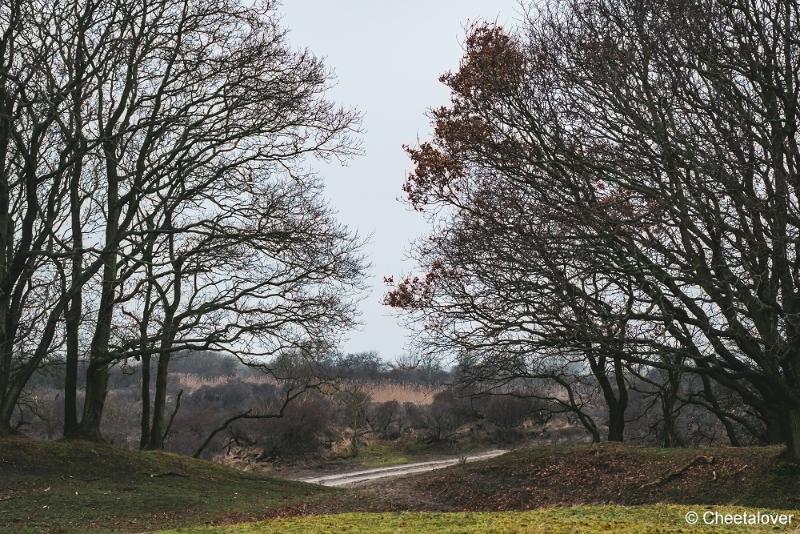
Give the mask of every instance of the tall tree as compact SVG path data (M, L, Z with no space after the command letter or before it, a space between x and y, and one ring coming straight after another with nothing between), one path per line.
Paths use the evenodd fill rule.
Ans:
M0 103L0 243L4 252L0 268L0 432L8 432L13 411L29 377L47 360L66 360L65 435L99 440L110 366L131 357L159 360L154 405L147 401L157 436L163 436L164 380L171 353L192 348L215 349L257 359L293 343L331 340L333 323L352 325L363 262L358 251L361 240L336 223L320 198L321 183L304 169L308 157L346 158L356 153L358 115L325 99L331 76L319 59L288 47L272 1L252 5L236 0L193 0L117 1L81 0L67 3L11 1L0 6L1 38ZM85 400L80 421L77 408L78 360L87 358ZM150 413L146 414L143 434L149 433Z
M511 209L522 228L512 246L523 248L542 231L560 224L570 242L565 249L548 242L541 257L574 258L563 271L565 280L581 289L586 272L595 273L603 291L587 295L610 306L606 319L625 322L623 359L630 363L676 368L706 377L733 391L764 419L764 432L785 443L789 457L800 458L800 343L798 337L800 262L798 258L798 198L797 83L800 76L800 43L794 38L800 19L797 3L778 0L764 2L585 0L565 0L531 11L526 23L515 36L495 26L477 26L470 34L461 68L443 79L454 95L450 106L434 111L435 139L411 151L416 167L405 188L412 202L437 216L444 233L465 213L503 211L484 191L505 190L530 201ZM595 337L594 320L578 318L596 344L612 341L607 334ZM509 268L537 275L538 269L511 255ZM461 263L444 253L441 258L448 271L461 277ZM426 292L443 303L449 290L438 282ZM556 346L573 351L575 339L561 335ZM509 284L506 291L491 296L502 304L517 287ZM548 324L526 313L522 316L538 330ZM436 311L421 300L416 311ZM552 290L536 288L542 299Z

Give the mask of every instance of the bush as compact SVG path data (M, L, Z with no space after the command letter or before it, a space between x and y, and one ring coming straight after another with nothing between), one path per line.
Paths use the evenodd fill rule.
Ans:
M401 406L398 401L389 401L381 403L375 403L371 405L368 414L368 419L370 426L377 434L382 439L392 440L397 438L401 435L402 427Z
M497 395L489 398L485 408L485 416L487 421L503 429L510 429L517 428L529 419L537 419L540 408L539 403L532 399L503 395Z
M333 408L331 402L320 394L309 393L290 404L282 418L248 422L247 431L262 452L260 459L280 457L284 458L308 455L319 455L332 441L331 421Z
M435 394L432 404L420 410L419 417L415 422L418 427L425 430L427 441L439 442L452 439L455 432L461 425L477 419L477 415L471 404L470 399L456 396L452 391L446 390Z

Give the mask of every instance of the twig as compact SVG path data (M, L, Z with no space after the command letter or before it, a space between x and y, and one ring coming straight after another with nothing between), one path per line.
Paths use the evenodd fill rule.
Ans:
M171 476L175 476L179 477L188 478L188 476L184 474L172 471L168 471L170 472L160 473L153 473L149 474L150 478L157 478Z
M658 479L644 484L639 487L640 490L655 486L660 485L676 478L694 466L700 463L712 464L715 459L713 456L698 456L677 470L668 473Z
M165 443L172 427L172 425L180 407L181 397L183 393L183 388L177 394L175 406L162 437L162 443Z
M263 414L252 414L252 408L231 417L226 420L218 427L213 431L209 435L200 446L193 454L193 458L199 458L201 454L217 434L225 430L233 423L238 420L245 419L262 419L281 418L290 402L297 397L309 389L313 389L315 386L307 386L295 391L291 388L287 391L280 409L277 413Z

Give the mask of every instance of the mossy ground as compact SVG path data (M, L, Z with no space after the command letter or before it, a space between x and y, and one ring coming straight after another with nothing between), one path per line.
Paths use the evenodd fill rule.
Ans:
M18 438L0 439L0 532L84 532L92 530L142 531L173 526L264 517L270 509L300 501L307 502L331 492L325 488L238 471L208 462L162 452L141 452L82 442L47 442Z
M689 534L726 532L737 533L790 532L798 525L774 526L695 526L687 524L685 517L690 510L702 514L705 508L699 507L668 505L648 505L644 506L588 506L547 508L523 512L379 513L350 513L346 514L284 518L255 523L167 531L160 534L230 534L283 533L289 534L312 533L347 534L363 533L376 534L398 534L426 532L470 534L497 533L566 534L612 532L622 532L632 534L682 533ZM721 513L744 513L752 510L734 507L718 507L713 509Z

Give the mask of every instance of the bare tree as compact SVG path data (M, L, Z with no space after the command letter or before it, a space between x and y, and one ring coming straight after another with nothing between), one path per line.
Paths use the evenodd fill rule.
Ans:
M0 311L0 431L10 431L10 417L31 374L48 359L66 361L65 435L99 440L110 366L134 356L149 375L151 357L158 356L155 398L151 405L148 378L143 384L142 442L158 448L165 431L166 376L171 354L191 349L224 351L257 362L287 348L311 341L329 343L354 321L353 298L357 295L364 263L359 254L360 239L336 223L320 196L321 182L305 170L306 157L346 158L356 153L357 113L336 106L325 98L331 74L308 52L289 49L271 1L252 6L233 0L163 0L140 2L82 0L68 4L13 2L0 7L3 22L0 126L0 211L3 217ZM85 402L79 422L76 403L78 360L87 358Z
M794 2L634 2L626 0L565 0L534 9L516 36L490 25L477 26L470 35L460 70L442 78L453 92L452 104L434 112L435 139L411 151L416 168L405 188L411 201L440 221L443 234L455 227L448 219L505 209L484 192L504 189L526 200L519 209L511 208L525 238L534 239L542 228L568 228L566 249L549 242L544 250L559 260L575 258L564 271L566 280L582 288L584 268L597 275L603 291L588 296L611 307L605 318L625 325L621 357L628 363L676 369L706 377L733 392L764 421L764 434L786 444L789 457L800 458L800 362L798 270L797 112L800 44L794 38L800 18L798 7ZM418 284L415 309L440 311L427 305L450 291L431 268L436 284ZM595 321L576 317L595 343L612 341L609 335L595 337ZM444 267L458 280L460 263L443 256ZM491 296L503 305L517 288L511 287ZM531 266L511 257L509 269L531 270ZM571 348L574 341L564 336L557 346ZM547 322L533 316L529 321L540 329ZM549 290L535 289L545 298Z
M48 2L26 2L13 0L0 6L0 183L0 290L0 433L10 432L10 419L25 383L41 362L52 356L64 340L57 326L62 309L64 274L59 261L61 251L60 238L64 236L63 204L68 192L68 174L83 149L64 137L62 121L69 121L71 97L84 75L64 67L60 42L54 33L67 26L69 14ZM62 74L53 78L51 69L59 70Z
M167 372L171 355L178 351L210 350L233 355L246 363L256 365L286 350L303 346L308 339L333 341L354 321L354 299L347 295L357 295L362 266L358 252L360 241L334 222L320 195L319 184L314 181L302 182L292 180L273 183L270 189L254 192L249 203L238 197L230 207L214 201L219 211L216 217L199 220L187 219L184 212L180 226L173 222L171 231L161 236L165 253L161 264L141 273L136 281L130 280L131 295L123 294L119 311L133 321L130 338L121 337L113 351L119 359L139 354L143 346L143 372L151 352L159 355L152 415L152 434L143 420L143 430L150 435L149 448L161 447L158 437L163 430ZM136 310L146 310L150 293L153 311L147 315L149 331L142 342L143 317ZM143 395L143 405L149 405L150 399ZM120 328L127 323L120 317Z
M434 201L449 212L434 212L447 227L415 249L417 258L429 272L424 278L405 277L385 298L388 305L415 311L430 335L421 338L420 350L455 354L467 384L496 391L519 379L548 381L549 399L574 414L596 441L600 439L597 425L584 408L597 390L608 410L608 440L623 441L627 399L626 355L635 352L645 359L650 350L630 339L636 294L629 276L607 271L580 248L584 230L573 220L565 219L514 184L504 184L487 170L476 177L476 182L452 195L445 193ZM424 148L411 154L421 167L428 164ZM584 379L592 376L593 385Z

